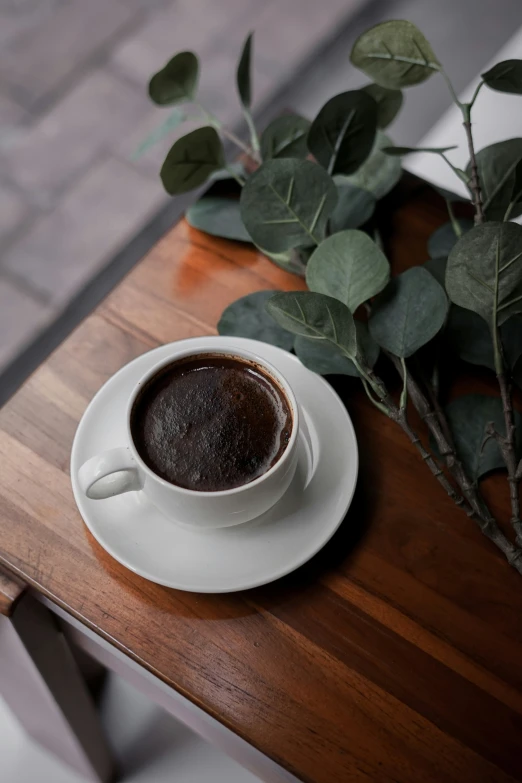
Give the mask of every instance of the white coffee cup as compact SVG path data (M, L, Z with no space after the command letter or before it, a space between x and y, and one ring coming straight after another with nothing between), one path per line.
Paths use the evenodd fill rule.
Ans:
M170 356L155 365L135 386L130 396L126 414L126 443L95 456L85 462L78 471L79 486L88 498L101 500L130 491L143 492L167 517L179 523L200 528L218 528L240 524L259 516L273 506L285 493L296 471L299 421L298 406L292 390L285 378L271 364L252 353L239 348L232 350L217 347L213 342L207 347L178 351L174 350ZM260 367L283 392L290 406L292 418L292 430L288 444L280 458L268 471L251 482L235 488L221 491L198 491L184 488L166 481L151 470L141 458L134 444L131 432L131 412L137 396L143 386L164 367L185 358L209 354L241 359Z

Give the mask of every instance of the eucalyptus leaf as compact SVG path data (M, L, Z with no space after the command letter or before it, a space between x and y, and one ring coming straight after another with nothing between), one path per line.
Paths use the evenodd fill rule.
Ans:
M242 190L240 202L242 220L254 242L270 252L279 253L300 246L319 243L324 237L328 220L337 200L337 190L332 180L322 167L310 161L290 158L281 158L267 161L261 165L247 181Z
M371 96L377 102L377 127L381 129L388 127L398 114L402 106L403 100L403 95L401 90L389 89L378 84L372 83L362 88L362 90Z
M446 276L446 288L450 298L454 303L479 314L492 328L503 323L511 316L522 311L522 228L514 223L487 222L470 230L457 243L449 255Z
M378 296L373 305L369 325L370 334L381 347L400 357L407 358L432 339L443 326L448 312L448 301L444 290L430 273L422 267L412 267L400 275L391 279L386 289Z
M505 93L522 94L522 60L518 59L510 59L498 63L482 75L482 79L491 89Z
M238 91L242 105L246 109L250 109L251 103L251 54L253 33L250 33L245 40L237 68L236 79Z
M284 115L273 120L261 134L261 153L263 161L274 158L306 158L308 153L307 140L307 135L311 124L310 121L298 115Z
M351 62L363 71L378 84L389 89L399 89L423 82L440 69L440 65L429 43L415 25L403 20L382 22L364 32L355 42L351 55Z
M456 398L445 409L446 414L454 440L457 453L461 460L467 473L473 481L478 481L481 477L495 469L506 468L496 440L490 439L483 445L486 425L492 421L497 431L502 434L506 433L502 405L500 398L478 394L470 394ZM515 422L519 433L522 417L515 411Z
M172 195L177 195L191 190L204 184L211 174L223 167L225 162L223 149L221 141L215 129L209 125L195 130L177 140L171 148L167 155L160 172L161 179L166 191Z
M427 147L423 148L401 147L397 146L383 147L383 152L387 155L399 157L412 153L426 153L443 154L449 151L457 148L457 144L452 146L444 147Z
M132 156L132 160L137 160L149 149L164 138L182 123L188 119L188 115L183 110L176 108L169 115L163 123L152 131L138 147Z
M343 374L359 378L359 373L354 363L344 355L336 345L323 339L314 339L301 336L296 336L294 346L295 353L305 366L311 370L321 375L334 374ZM357 346L358 354L363 355L368 366L373 367L377 360L379 353L379 348L369 334L366 324L356 320L355 324L357 337Z
M214 236L250 243L251 239L243 224L240 214L239 201L235 199L220 197L204 196L187 210L186 219L191 226Z
M386 155L382 152L382 148L392 144L391 140L381 131L377 131L373 148L369 156L356 173L348 177L336 176L335 181L338 185L350 184L369 191L378 199L383 198L398 182L402 175L401 161Z
M473 228L473 221L465 219L460 219L456 221L461 233L460 235L456 234L454 225L450 222L444 224L431 234L428 240L428 251L430 258L434 259L436 258L447 257L458 240L458 238Z
M357 341L355 323L352 315L347 307L339 301L328 296L316 293L300 291L276 294L267 302L267 310L279 325L298 335L327 340L337 346L346 357L354 359L357 354Z
M374 142L377 125L377 103L363 90L344 92L334 97L324 105L311 125L308 135L308 148L319 163L332 175L339 173L347 175L354 173L370 154Z
M352 228L357 228L367 222L372 216L376 206L376 198L371 192L347 183L347 184L337 186L338 194L338 199L337 204L331 215L329 223L330 232L333 233Z
M451 349L463 360L475 365L483 366L495 370L494 354L491 333L487 324L477 313L452 304L445 329L444 336ZM500 335L505 357L509 366L514 367L518 359L522 354L522 319L518 316L513 316L500 327Z
M224 310L217 327L220 335L245 337L258 340L272 344L289 351L293 348L294 335L278 325L266 310L266 304L274 295L274 290L256 291L235 301Z
M188 50L177 54L158 72L151 79L149 85L149 95L153 102L159 105L169 105L193 100L196 94L199 71L199 65L197 56Z
M362 304L383 290L389 281L390 269L387 259L375 243L366 233L356 230L346 230L332 235L323 241L313 253L307 267L306 278L309 290L331 296L346 304L352 313Z
M488 220L502 220L509 204L510 204L515 184L517 166L522 159L522 138L516 138L496 143L482 149L476 155L478 171L482 191L483 207ZM512 218L522 214L522 202L517 202L511 213ZM471 164L469 163L465 172L471 177Z

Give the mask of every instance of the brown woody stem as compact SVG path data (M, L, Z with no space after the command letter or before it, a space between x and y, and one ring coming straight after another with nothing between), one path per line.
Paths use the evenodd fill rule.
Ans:
M440 454L467 502L467 512L469 517L474 520L481 530L503 553L508 561L522 575L522 550L516 546L503 534L478 489L470 480L462 464L457 455L451 438L447 437L446 432L449 432L449 426L442 410L439 406L437 412L410 372L408 378L408 390L411 401L433 436ZM402 365L396 357L388 355L402 378Z
M458 494L443 472L431 453L424 447L417 433L412 429L407 420L406 410L399 408L389 394L381 379L377 377L373 371L369 367L364 367L365 372L371 380L372 387L379 395L382 405L386 408L388 416L400 426L417 450L429 469L447 493L457 505L463 507L469 513L471 510L462 496ZM399 361L399 365L402 372L402 366Z
M474 146L471 121L471 106L465 104L461 107L464 119L463 125L466 133L470 158L471 176L469 186L471 190L475 209L475 225L484 223L484 215L481 188Z

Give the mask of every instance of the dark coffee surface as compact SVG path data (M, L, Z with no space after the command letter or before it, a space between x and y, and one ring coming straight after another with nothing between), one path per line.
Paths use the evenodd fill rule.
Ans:
M132 410L131 427L134 443L143 461L158 475L172 483L185 488L202 491L217 491L229 489L249 483L266 472L281 457L289 440L292 427L292 416L286 397L276 384L258 367L241 360L217 355L191 357L166 367L147 383L138 396Z

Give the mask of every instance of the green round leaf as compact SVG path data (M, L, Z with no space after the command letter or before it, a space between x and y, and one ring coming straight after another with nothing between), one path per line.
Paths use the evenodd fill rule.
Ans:
M251 239L243 224L240 216L239 201L229 198L205 196L190 207L186 213L187 220L190 225L211 235L227 239L251 243Z
M443 326L448 312L448 301L444 290L427 270L421 267L413 267L400 275L391 279L386 289L377 298L373 306L369 324L370 333L375 341L383 348L400 357L407 358L432 339Z
M153 102L159 105L168 105L193 100L196 92L199 72L199 65L197 56L189 51L177 54L158 72L151 79L149 85L149 95Z
M272 344L289 351L293 348L294 335L278 325L266 310L266 303L275 295L273 290L254 292L237 300L224 310L217 327L220 335L239 336L258 340Z
M307 337L325 339L337 346L346 357L353 358L357 355L357 339L354 319L348 308L336 299L316 293L301 291L275 294L267 303L267 310L279 325L295 334Z
M505 93L522 94L522 60L518 59L511 59L498 63L482 75L482 79L491 89Z
M512 315L522 312L522 228L514 223L487 222L474 228L461 237L449 255L446 276L446 288L452 302L477 313L492 327L502 324Z
M427 147L423 148L401 147L397 146L383 147L383 152L387 155L395 157L400 157L412 153L426 153L443 154L446 152L457 148L455 144L454 146L442 147Z
M373 214L376 204L376 200L374 195L368 191L349 184L337 186L338 196L337 204L331 215L329 224L330 232L333 233L352 228L357 228L367 222Z
M167 155L160 172L161 179L166 191L171 195L178 195L203 185L212 173L224 166L224 153L221 141L217 133L213 127L207 126L195 130L177 140L171 148Z
M403 93L399 90L392 90L377 84L372 83L362 88L362 90L371 96L377 102L377 127L383 129L390 125L400 111L403 101Z
M255 243L273 253L280 253L296 247L319 243L324 237L328 219L337 201L337 190L332 180L322 167L310 161L287 158L281 158L264 162L247 181L241 192L240 204L243 223Z
M512 199L515 187L517 166L522 159L522 138L515 138L493 144L480 150L476 156L479 177L482 191L483 207L488 220L503 220L506 211ZM512 219L522 213L522 202L519 194L511 214ZM471 163L467 163L466 174L471 177Z
M261 153L263 161L274 158L306 158L308 153L307 142L307 136L310 126L310 121L297 115L284 115L273 120L263 132L261 138Z
M381 23L364 32L355 42L351 55L351 60L354 65L362 70L379 85L392 89L399 89L423 82L441 67L429 43L415 25L407 21L399 20Z
M372 193L376 199L382 199L397 184L401 177L402 171L400 160L390 157L382 152L382 148L392 144L391 140L381 131L377 131L377 133L372 151L370 155L357 172L349 177L336 177L335 182L339 185L349 184L366 190Z
M311 125L308 135L308 148L319 163L331 174L339 173L348 175L354 173L370 154L374 142L377 124L377 104L368 94L361 90L344 92L332 98L324 105Z
M500 434L505 434L505 426L501 398L477 394L470 394L456 398L445 409L446 414L454 440L457 452L467 473L473 481L477 481L488 472L505 467L503 459L496 441L490 438L482 448L486 425L490 422L494 423L496 429ZM518 432L520 432L521 416L515 411L515 420Z
M335 344L323 339L313 339L301 336L296 336L294 346L295 353L305 366L317 373L322 375L335 374L343 374L359 378L359 373L354 363L343 354ZM368 366L373 367L377 360L379 353L379 348L369 334L366 324L359 321L355 321L358 355L363 355Z
M447 222L434 231L428 239L428 252L431 259L436 259L445 257L446 259L459 238L455 232L455 228L451 222ZM462 235L473 228L473 221L462 219L456 222L460 228Z
M384 255L371 238L363 232L355 230L347 230L332 235L323 241L312 255L307 267L306 280L310 290L331 296L345 303L352 313L362 304L383 290L389 281L390 273L389 263Z
M243 46L237 69L236 78L237 87L242 105L249 110L251 103L251 54L253 33L250 33L247 37Z

